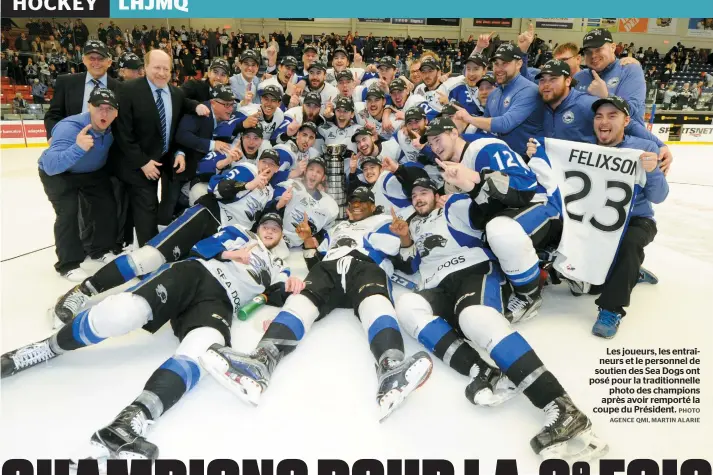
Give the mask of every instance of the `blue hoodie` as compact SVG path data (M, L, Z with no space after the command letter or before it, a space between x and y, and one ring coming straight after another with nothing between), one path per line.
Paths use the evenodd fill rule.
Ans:
M653 171L645 173L647 180L644 189L636 197L634 205L630 215L632 217L641 217L654 219L654 213L652 204L658 204L664 201L668 195L669 189L665 176L658 166ZM658 147L651 141L632 136L625 135L624 139L616 148L624 148L637 149L656 153L658 155L659 151Z

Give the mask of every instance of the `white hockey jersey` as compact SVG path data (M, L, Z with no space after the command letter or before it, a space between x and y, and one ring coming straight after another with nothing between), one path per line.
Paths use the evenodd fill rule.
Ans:
M288 247L293 248L301 246L303 242L296 232L296 227L303 221L305 211L313 233L329 228L335 221L339 213L339 208L335 200L328 194L317 191L314 197L307 190L301 180L290 179L275 186L274 198L276 202L288 188L292 187L292 198L285 207L283 217L283 238Z
M555 262L556 269L567 277L597 285L604 283L615 257L637 195L646 184L646 174L639 161L642 150L607 147L547 138L542 142L528 164L537 176L541 191L545 193L550 204L558 209L563 220L563 231Z
M415 245L400 250L401 258L410 263L413 271L420 271L421 278L420 289L430 289L436 287L449 274L494 258L493 253L483 244L483 231L472 229L468 212L473 200L466 194L455 194L450 196L443 209L436 209L427 216L423 217L417 215L410 221L409 230Z
M257 235L240 226L227 226L220 229L218 233L199 242L193 247L193 251L204 257L198 261L208 269L225 290L231 300L235 315L240 308L272 285L280 282L284 282L290 277L290 272L282 260L271 253L260 240ZM250 260L247 265L239 262L218 260L223 251L237 250L251 243L257 244L251 251Z
M443 176L435 163L422 164L418 161L418 157L423 154L431 156L433 155L428 144L421 149L416 148L408 134L401 128L394 134L394 139L398 143L401 153L397 161L401 165L407 165L412 164L418 166L422 166L428 174L430 179L435 183L439 189L444 183Z
M320 91L311 91L308 86L304 91L305 95L310 92L318 92L320 95L322 104L321 109L323 112L328 102L334 100L339 96L339 92L337 88L333 85L327 82L326 81Z
M347 68L352 74L354 78L355 83L360 83L365 72L365 70L361 68ZM326 82L334 86L338 85L337 84L336 77L336 73L334 68L328 68L327 70L325 83Z
M247 163L240 164L226 172L212 177L209 183L209 192L214 193L218 197L221 215L221 225L238 225L248 229L252 228L257 214L264 209L268 202L273 198L274 188L269 184L262 189L244 190L238 193L235 198L231 200L221 199L216 192L219 182L228 179L246 183L252 181L258 174L257 166Z
M392 219L390 214L378 214L357 222L341 221L327 231L324 239L316 251L323 255L323 260L327 261L336 260L347 255L352 251L356 251L368 257L378 265L390 276L393 272L393 263L386 256L394 256L398 254L400 247L400 238L393 234L389 229Z
M360 126L364 126L368 123L374 124L377 135L386 141L391 138L394 132L387 132L383 129L382 122L372 117L369 113L366 107L366 103L360 102L355 104L355 120ZM397 120L392 117L393 130L398 130L403 124L403 120ZM384 114L389 113L388 109Z
M441 84L434 90L428 90L425 84L421 83L413 90L413 95L423 97L428 107L428 111L425 111L429 119L429 120L442 110L443 106L440 101L440 93L444 94L447 98L448 94L448 91L445 85Z
M263 135L263 139L267 141L275 140L278 127L284 122L284 115L283 111L277 108L274 113L272 119L268 121L263 115L260 121L264 131ZM238 111L239 117L247 117L261 110L260 104L252 104L241 107Z

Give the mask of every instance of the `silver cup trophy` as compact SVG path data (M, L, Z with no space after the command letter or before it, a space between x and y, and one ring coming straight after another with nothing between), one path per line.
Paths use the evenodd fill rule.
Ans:
M337 219L341 220L346 219L346 183L344 159L343 155L346 150L346 145L342 144L335 144L331 145L326 145L327 152L325 157L327 162L327 191L335 200L339 207L339 214Z

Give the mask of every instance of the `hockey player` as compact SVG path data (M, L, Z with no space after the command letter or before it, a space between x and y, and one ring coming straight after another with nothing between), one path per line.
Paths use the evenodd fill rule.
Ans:
M320 94L316 92L310 92L305 95L302 105L294 107L284 113L284 119L275 132L275 137L276 143L283 143L289 141L297 132L303 123L307 122L311 122L318 126L322 124L324 120L321 115L322 101Z
M375 131L383 140L388 140L401 125L401 121L392 118L388 130L385 129L382 122L384 116L392 112L385 110L386 102L386 96L381 90L375 87L370 87L366 92L366 103L359 102L355 104L357 123L362 126L369 124L373 125Z
M356 153L356 148L352 140L353 135L361 128L354 120L355 114L355 105L351 98L347 97L338 97L334 102L334 108L328 107L324 114L325 122L318 127L319 136L324 145L323 150L329 145L344 144L352 153Z
M375 136L372 130L366 127L361 127L354 132L354 134L351 139L358 153L351 155L350 163L349 189L352 190L365 183L370 187L376 180L370 181L365 177L361 177L358 170L366 158L372 158L380 164L384 157L396 158L400 156L401 152L397 142L392 138L387 140L383 140ZM361 180L361 185L358 181Z
M286 292L299 293L304 286L302 281L289 275L289 270L269 251L280 241L282 221L278 215L268 214L262 218L256 235L244 228L231 226L193 247L194 258L165 266L128 291L107 298L89 310L84 310L51 337L4 354L0 357L1 377L5 378L67 352L102 342L106 339L123 335L140 328L154 334L169 320L180 343L174 354L153 373L136 399L119 413L111 423L95 432L91 438L94 458L158 459L159 448L146 438L149 426L154 423L198 383L203 374L197 358L213 344L230 346L230 328L233 316L241 304L270 289L274 291L283 285Z
M598 318L592 329L594 335L604 338L614 338L622 319L626 314L624 307L629 306L631 293L635 285L646 278L641 268L644 258L644 247L652 242L657 232L652 204L658 204L666 199L669 189L665 176L658 164L659 150L654 142L624 134L629 121L631 112L626 101L616 96L612 96L595 102L592 106L595 115L593 123L598 145L621 148L641 150L640 164L646 172L646 183L643 189L637 194L631 211L628 225L622 236L614 263L604 284L599 286L592 286L587 283L568 280L571 292L576 296L587 293L600 294L595 302L599 308ZM532 142L527 153L534 153L536 146Z
M375 213L374 194L362 186L349 195L348 220L339 223L328 231L319 248L305 251L309 272L305 280L305 287L300 294L289 296L281 311L271 323L255 351L249 354L241 354L224 345L214 345L200 358L203 365L218 381L237 395L255 404L268 386L276 366L282 358L293 351L316 320L327 315L336 308L348 306L354 309L368 337L371 351L377 363L378 389L376 398L381 410L382 421L415 389L424 383L432 370L432 361L426 352L420 352L405 358L402 338L390 298L390 283L388 275L393 270L387 257L399 253L400 240L388 230L392 217Z
M136 54L128 52L130 53L124 53L120 58L118 65L119 68L118 73L118 78L120 82L122 82L141 77L145 75L143 62ZM194 98L189 96L189 98Z
M350 68L350 63L348 51L343 47L339 46L332 53L332 67L327 70L326 82L336 86L338 81L337 74L344 71L348 71L352 76L353 80L357 83L361 82L363 75L364 77L365 70L361 68Z
M303 175L307 164L307 160L319 156L319 151L314 147L317 136L317 126L312 122L308 122L300 123L295 121L290 124L287 134L291 133L292 129L297 129L295 135L286 142L275 145L274 150L278 152L280 160L280 168L273 180L274 183L279 183L290 178L295 178Z
M260 54L253 50L245 50L240 57L240 72L229 79L229 83L234 95L242 107L254 103L259 103L259 99L256 94L260 80L257 76L258 71L261 60Z
M503 402L522 390L533 405L544 411L547 418L544 428L530 441L532 449L544 458L562 458L587 459L604 455L608 447L592 434L590 420L576 408L560 384L521 335L513 331L502 313L505 298L511 289L489 250L483 246L483 232L472 227L473 215L480 215L480 208L469 196L462 194L451 195L443 208L437 208L438 195L435 184L426 178L414 181L411 195L412 203L418 215L409 223L395 217L390 230L401 238L401 256L411 265L412 272L420 269L422 287L418 292L402 294L396 305L397 316L405 332L417 339L429 350L458 372L472 379L465 390L467 399L477 405L493 406ZM462 337L485 349L500 369L491 368ZM452 181L462 178L457 175L445 178ZM481 176L469 169L476 181Z
M441 74L441 67L438 61L432 56L427 56L421 59L421 64L420 68L422 83L414 89L413 94L424 97L427 105L425 111L430 120L441 111L442 107L441 98L444 98L447 103L448 99L448 90L441 82L440 78Z
M330 195L319 190L319 185L323 184L326 178L327 163L321 157L315 157L307 160L303 179L290 179L275 186L273 201L267 205L266 212L277 212L282 216L284 224L283 229L283 239L289 248L294 248L302 246L304 240L296 230L301 226L305 226L309 233L309 237L316 235L321 236L332 224L340 213L336 202Z
M420 138L426 130L426 116L422 109L418 107L412 107L405 111L405 119L404 124L394 135L394 140L396 140L401 150L400 154L396 161L400 165L411 165L422 166L430 177L439 187L443 186L443 180L440 172L434 161L435 157L429 146L420 142Z
M470 115L477 116L482 116L484 113L485 102L479 100L479 88L478 83L486 74L488 66L487 59L482 55L478 53L472 55L465 60L464 75L448 80L444 85L448 92L447 100L455 101L463 105L463 106Z
M263 139L273 144L277 143L278 129L284 120L284 112L280 109L283 93L281 87L273 84L269 84L258 90L260 104L251 104L240 107L237 114L238 122L236 130L239 132L245 129L254 127L257 122L261 123L263 130Z
M210 193L199 199L197 204L187 210L141 248L120 256L59 298L51 313L57 325L69 322L86 303L90 297L121 285L136 277L154 272L167 262L175 262L185 258L193 245L216 232L220 226L237 224L249 229L253 226L256 216L272 198L273 190L270 180L279 168L279 154L270 148L261 154L257 167L247 163L239 165L224 174L215 176L208 185Z
M373 86L379 88L385 95L389 93L388 85L397 77L397 67L395 59L389 56L383 56L377 63L377 73L365 73L362 79L362 84L368 89ZM365 96L362 100L366 100Z
M339 91L332 84L325 82L327 71L326 66L320 62L316 62L311 64L308 70L309 74L307 78L307 86L306 93L310 93L310 92L319 94L321 99L321 104L325 105L339 95Z
M364 86L357 86L352 73L348 69L335 74L335 85L338 91L338 97L343 97L352 99L353 102L363 102L362 95L365 88Z
M535 248L541 248L550 242L560 230L559 211L547 202L546 196L536 195L538 184L535 175L517 154L503 141L495 137L483 135L472 135L469 143L459 136L454 123L448 118L435 118L427 127L421 142L428 143L436 156L448 166L460 164L481 174L481 180L472 193L479 198L484 222L477 227L485 230L489 245L498 259L514 290L508 302L505 317L513 323L534 317L541 304L539 260ZM470 191L454 189L446 185L447 192Z
M205 80L191 79L185 82L181 87L188 98L202 102L210 100L213 98L211 94L212 89L218 85L224 84L228 84L230 72L230 67L227 61L221 58L216 58L210 64Z

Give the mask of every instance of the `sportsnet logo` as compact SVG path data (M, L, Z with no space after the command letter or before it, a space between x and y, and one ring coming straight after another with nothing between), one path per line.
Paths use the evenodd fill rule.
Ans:
M119 0L119 10L134 10L160 11L162 10L167 11L177 10L183 12L188 13L188 0Z
M681 137L680 139L683 143L684 141L699 142L713 142L713 126L709 125L702 125L698 126L686 126L682 127L681 132Z

